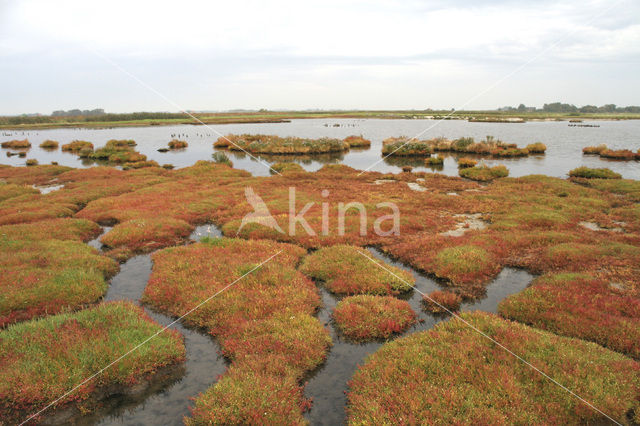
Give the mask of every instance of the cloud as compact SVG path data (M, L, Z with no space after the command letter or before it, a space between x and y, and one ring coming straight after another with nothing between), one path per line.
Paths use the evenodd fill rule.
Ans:
M557 42L561 42L512 79L522 85L546 72L547 77L568 81L589 81L588 70L606 64L619 81L606 102L622 103L638 97L640 89L621 86L631 80L630 66L637 66L640 55L640 4L633 0L612 3L607 0L557 1L492 0L414 1L271 1L215 2L205 1L161 2L111 0L96 11L96 3L77 0L58 2L30 0L0 3L0 78L16 83L11 88L0 88L0 95L10 94L16 101L0 113L63 107L60 103L90 102L119 110L171 108L160 100L140 95L140 101L126 99L131 87L126 77L95 55L94 51L107 56L163 92L177 93L187 108L249 107L242 101L263 106L359 107L357 99L366 99L360 107L399 107L428 106L429 101L447 107L484 89L483 81L495 81ZM500 96L488 94L473 106L490 107L536 99L545 86L534 90L522 88ZM594 72L592 85L610 85L610 77ZM429 98L423 101L416 97L416 87L429 91ZM43 81L50 81L46 95L34 89L43 87ZM585 93L569 94L577 99ZM255 96L246 95L249 86Z

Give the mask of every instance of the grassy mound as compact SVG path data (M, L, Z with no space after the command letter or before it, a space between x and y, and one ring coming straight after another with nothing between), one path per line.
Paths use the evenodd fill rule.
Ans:
M0 145L2 148L15 149L27 149L31 147L31 143L26 139L22 140L14 140L2 142Z
M187 420L187 424L224 423L233 418L233 423L244 423L273 421L303 422L302 409L308 402L304 399L299 382L305 373L320 364L324 359L331 340L326 330L312 315L320 304L320 299L313 283L294 268L306 251L298 246L261 240L222 239L205 239L200 243L162 250L153 255L154 265L152 275L142 297L145 302L172 315L180 316L207 299L212 299L184 319L190 324L208 329L219 341L224 355L232 361L231 367L214 386L197 398L192 418ZM258 265L274 255L273 259L257 269ZM273 407L274 397L279 401Z
M531 287L502 301L499 307L500 314L511 319L562 335L579 338L595 342L612 350L626 354L640 360L640 301L621 286L612 285L606 281L596 279L585 274L556 274L546 275L536 280Z
M380 295L395 294L410 290L415 282L413 276L409 273L393 266L387 265L376 259L366 250L358 247L345 245L337 245L329 247L322 248L305 258L299 269L307 275L317 280L323 281L331 292L339 294L376 294ZM377 265L370 258L374 259L378 263L382 263L386 270Z
M367 359L366 363L356 372L350 384L348 418L349 424L449 423L472 424L481 419L489 424L580 424L604 422L606 418L457 319L437 324L433 330L413 334L386 344ZM469 323L522 357L621 423L627 423L627 414L633 409L637 415L640 406L637 397L640 387L640 364L621 355L587 342L557 336L504 320L488 313L462 314Z
M621 174L614 172L607 168L596 168L580 167L570 171L569 176L573 178L602 179L621 179Z
M7 421L22 421L83 381L159 331L160 327L145 314L142 309L130 303L115 302L101 304L95 307L72 314L62 314L11 326L0 333L0 417ZM155 337L122 360L67 396L52 408L75 405L83 412L91 411L96 402L91 397L92 393L107 389L107 392L120 392L138 383L143 383L160 368L185 361L185 350L181 336L177 331L167 330ZM46 410L42 416L52 413Z
M76 309L95 302L104 295L107 287L106 278L114 274L118 266L110 259L98 254L96 250L78 241L42 240L14 240L2 235L0 239L0 266L4 273L0 277L0 326L5 326L10 323L49 314Z
M58 148L59 144L57 141L51 140L44 140L39 146L40 148L50 150L54 150Z
M171 140L168 144L169 149L175 150L176 149L183 149L188 147L188 143L185 141L174 139L175 140Z
M545 153L546 149L547 149L546 145L540 142L535 142L537 143L530 144L526 146L526 149L529 153L534 154L540 154Z
M598 155L603 158L614 160L623 160L627 161L640 159L640 151L637 153L631 152L633 151L627 149L615 150L609 149L605 144L601 144L603 145L586 147L583 149L583 153L587 155Z
M333 152L343 152L349 150L349 144L339 139L322 138L318 139L310 139L294 137L281 137L273 135L235 135L231 134L220 138L214 143L214 147L242 151L259 154L317 154Z
M352 148L357 148L368 147L371 145L371 141L361 136L352 135L345 138L344 141L346 143Z
M350 339L358 340L383 339L390 337L393 333L400 333L416 322L416 315L406 301L390 296L357 295L348 297L340 301L333 312L333 317L342 333Z
M181 243L190 235L194 228L193 226L182 220L170 218L157 218L153 219L135 219L119 224L114 227L101 238L101 242L108 247L117 248L125 247L133 253L137 253L150 252L158 248L174 245Z
M78 140L75 140L69 143L61 145L61 150L65 152L80 153L84 149L93 150L94 146L91 142Z
M583 148L583 154L590 155L598 155L603 151L608 149L606 145L602 144L598 146L591 146Z
M404 137L397 138L388 138L383 141L382 154L384 155L405 156L430 156L433 151L432 147L424 141L421 141L417 139L412 139Z

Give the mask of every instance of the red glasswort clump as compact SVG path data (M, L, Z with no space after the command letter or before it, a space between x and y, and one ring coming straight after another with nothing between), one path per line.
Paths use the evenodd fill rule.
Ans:
M400 333L416 322L416 315L407 302L391 296L358 295L345 298L339 302L333 313L333 317L342 333L349 338L356 340L387 338L396 333Z

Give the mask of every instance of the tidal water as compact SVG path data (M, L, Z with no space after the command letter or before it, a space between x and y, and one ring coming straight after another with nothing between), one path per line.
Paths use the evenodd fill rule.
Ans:
M538 141L547 144L547 154L515 159L484 159L487 165L504 164L509 168L511 176L538 174L560 177L566 177L568 171L579 166L608 167L628 178L640 179L640 162L633 161L627 162L600 159L596 156L583 156L582 147L604 144L616 149L640 150L640 120L612 121L586 121L582 124L596 124L601 127L570 127L568 121L548 121L517 123L472 123L461 120L448 120L439 122L434 120L336 119L299 119L288 123L232 124L204 126L191 125L126 128L86 129L81 128L22 131L0 131L0 141L28 138L32 144L26 158L7 157L5 152L0 152L0 164L24 165L27 158L35 158L42 164L54 162L74 167L88 167L96 163L79 159L75 154L43 150L37 146L45 139L57 140L62 144L78 139L90 141L96 148L102 146L110 139L133 139L138 143L137 150L161 164L172 164L176 167L186 167L200 160L209 160L214 151L212 144L221 135L232 133L269 134L315 138L324 137L343 138L350 135L362 135L372 141L371 148L363 150L352 150L346 153L308 157L259 156L262 162L241 152L228 154L236 168L244 169L257 176L269 176L269 168L262 163L270 164L280 161L295 161L311 172L328 163L342 163L357 169L396 173L405 165L411 165L418 171L436 171L449 175L457 175L458 171L454 155L447 155L443 169L433 170L425 167L422 159L391 157L383 160L381 155L382 139L393 136L406 136L424 138L443 136L451 139L470 136L480 141L489 135L501 140L523 146ZM156 150L162 148L174 137L190 143L186 150L161 153Z

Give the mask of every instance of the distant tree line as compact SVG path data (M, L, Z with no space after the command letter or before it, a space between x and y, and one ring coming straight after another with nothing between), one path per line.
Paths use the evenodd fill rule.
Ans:
M103 115L105 114L104 109L99 108L101 109L85 110L73 109L68 111L60 110L52 111L54 112L50 115L54 117L65 116L92 116Z
M498 110L505 111L532 112L539 111L553 113L640 113L640 106L633 106L619 107L614 104L607 104L599 107L594 105L587 105L580 107L571 104L556 102L543 105L543 108L539 109L535 107L528 107L523 104L521 104L516 108L508 106Z
M72 122L105 122L126 121L156 119L178 119L188 117L183 113L153 112L140 112L116 114L114 113L104 113L104 109L96 109L89 112L92 114L85 114L86 111L75 110L63 111L54 111L51 116L38 115L4 116L0 117L0 125L38 124L63 122L67 121ZM98 115L97 111L102 111Z

